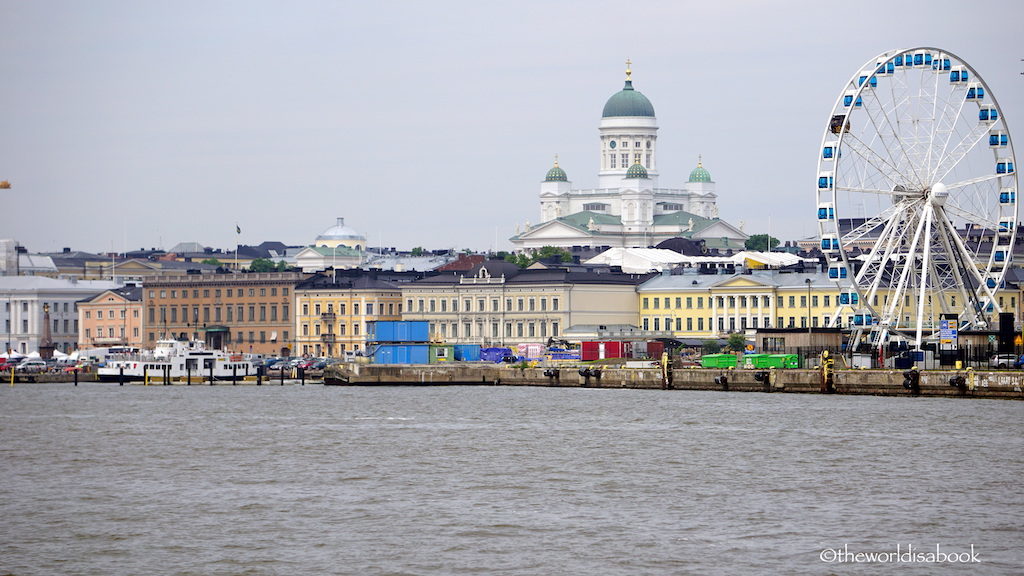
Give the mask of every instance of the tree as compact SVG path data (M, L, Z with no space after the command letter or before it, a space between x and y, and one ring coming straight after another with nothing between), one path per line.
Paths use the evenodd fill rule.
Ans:
M746 338L743 333L735 332L726 337L729 348L733 351L743 351L746 345Z
M252 272L271 272L277 270L277 266L270 259L258 258L252 261L249 266L249 270Z
M702 344L702 352L704 355L713 354L718 354L721 350L721 345L717 341L713 340L705 340Z
M751 236L745 241L744 246L747 250L766 251L770 251L775 248L781 243L780 240L767 234L756 234Z
M288 264L283 260L278 261L278 262L276 266L276 270L281 272L286 271L290 268L289 267Z
M203 264L211 265L216 266L221 266L221 262L216 258L209 258L202 261L200 262Z
M417 246L417 247L412 248L411 252L410 252L412 256L422 256L425 252L425 250L421 247Z
M513 263L521 268L525 268L540 260L547 260L556 259L561 262L568 262L572 260L572 255L567 249L551 246L544 246L539 249L535 250L530 253L519 253L506 255L505 260Z

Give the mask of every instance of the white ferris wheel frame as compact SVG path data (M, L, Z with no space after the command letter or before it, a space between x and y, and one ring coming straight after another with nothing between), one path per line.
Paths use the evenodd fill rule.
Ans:
M950 51L932 47L919 47L883 52L860 67L843 88L832 109L818 151L818 178L819 240L838 250L825 250L830 269L850 278L836 278L839 287L855 293L858 304L838 306L830 324L839 323L844 308L854 308L858 318L870 319L853 328L856 343L864 331L872 332L875 344L881 348L889 338L901 336L914 341L916 348L939 329L933 324L926 329L925 309L958 315L961 327L986 328L990 314L1001 311L996 295L1009 269L1018 221L1018 179L1012 141L1004 113L986 83L973 67ZM855 216L840 214L840 193L892 197L892 204L869 217L864 213L864 223L843 233L839 220ZM996 130L1005 140L1005 145L994 147L991 173L949 183L943 181ZM875 96L884 81L908 89L908 73L934 73L934 83L920 82L921 91L932 88L931 94L904 95L901 103L894 88L890 86L892 110L870 108L887 104ZM844 181L842 152L847 153L852 172L861 167L861 181L872 176L899 183L917 181L917 189L855 187ZM956 230L950 215L991 234L991 247L987 249L981 239L973 251ZM931 96L932 118L901 117L901 105L915 98L924 101ZM861 268L855 268L850 252L857 241L880 229ZM928 140L923 153L905 148L901 130L918 130L923 123ZM963 112L968 108L976 114L982 107L995 108L998 120L985 124L975 115L972 126L960 126L967 134L957 134L958 123L968 121ZM950 87L950 68L966 71L970 81L962 83L965 97L938 102L941 89L956 97L961 87ZM897 57L905 58L928 54L936 65L911 65L885 72ZM854 118L873 124L872 141L863 142L848 130ZM901 320L911 293L914 298L914 321L906 325ZM1009 174L997 174L996 164L1007 157L1014 167ZM974 212L946 199L962 196L974 203ZM945 133L940 156L934 160L936 136ZM893 297L878 307L877 296L880 289ZM984 97L971 100L965 96L972 85ZM1012 191L1009 202L1001 202L998 196L1005 190ZM921 138L909 138L911 147L922 148ZM827 145L835 148L831 159L822 154ZM900 146L891 150L885 140L892 137ZM956 307L950 306L947 297L961 298ZM841 116L839 131L835 132L832 124ZM824 205L829 217L820 217ZM996 196L982 199L980 192ZM1009 221L1008 232L999 227ZM937 265L935 256L947 258ZM880 144L888 159L878 153ZM997 261L997 253L1003 248L1002 259ZM829 179L823 189L822 178Z

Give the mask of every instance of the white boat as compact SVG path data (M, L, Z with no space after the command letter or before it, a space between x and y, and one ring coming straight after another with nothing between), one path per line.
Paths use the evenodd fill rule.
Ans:
M241 354L232 354L219 350L207 350L203 341L159 340L154 350L138 354L109 355L105 366L98 368L97 373L100 381L125 381L142 380L147 377L154 382L159 382L166 378L177 380L188 378L195 378L197 382L211 378L223 381L241 380L248 376L255 377L257 373L256 365Z

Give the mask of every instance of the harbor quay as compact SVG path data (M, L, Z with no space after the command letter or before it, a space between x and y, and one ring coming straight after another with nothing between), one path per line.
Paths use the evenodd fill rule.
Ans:
M908 385L907 370L835 370L827 380L820 369L732 370L697 368L677 368L666 371L652 363L651 367L549 366L523 367L503 364L393 365L353 364L345 369L341 380L334 378L333 384L346 386L528 386L613 389L685 390L780 393L1005 399L1024 400L1024 374L1018 371L928 370L919 372L917 381ZM237 382L225 380L210 381L197 375L191 380L190 385L285 385L324 384L323 374L315 373L307 375L297 375L238 378ZM19 375L10 385L38 382L73 382L73 376L66 374ZM162 379L154 377L147 384L153 386L166 384ZM166 383L181 386L188 384L184 379L175 379ZM81 382L94 382L94 375L82 374ZM135 381L125 383L141 387L147 382Z

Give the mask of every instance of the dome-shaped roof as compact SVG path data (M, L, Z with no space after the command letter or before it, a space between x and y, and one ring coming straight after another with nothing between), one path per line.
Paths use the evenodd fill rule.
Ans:
M626 178L648 179L648 175L647 170L639 163L638 159L628 170L626 174Z
M352 228L344 225L344 218L338 217L335 225L327 229L317 237L317 241L328 240L358 240L365 241L366 237Z
M692 183L703 182L711 183L712 181L710 173L704 168L703 168L701 160L699 159L697 167L691 172L688 181Z
M633 88L631 80L626 80L624 88L619 92L611 96L607 101L603 109L602 117L655 117L655 112L653 106L646 96Z
M547 173L545 179L546 182L567 182L567 175L563 169L559 167L558 162L556 157L554 165Z

